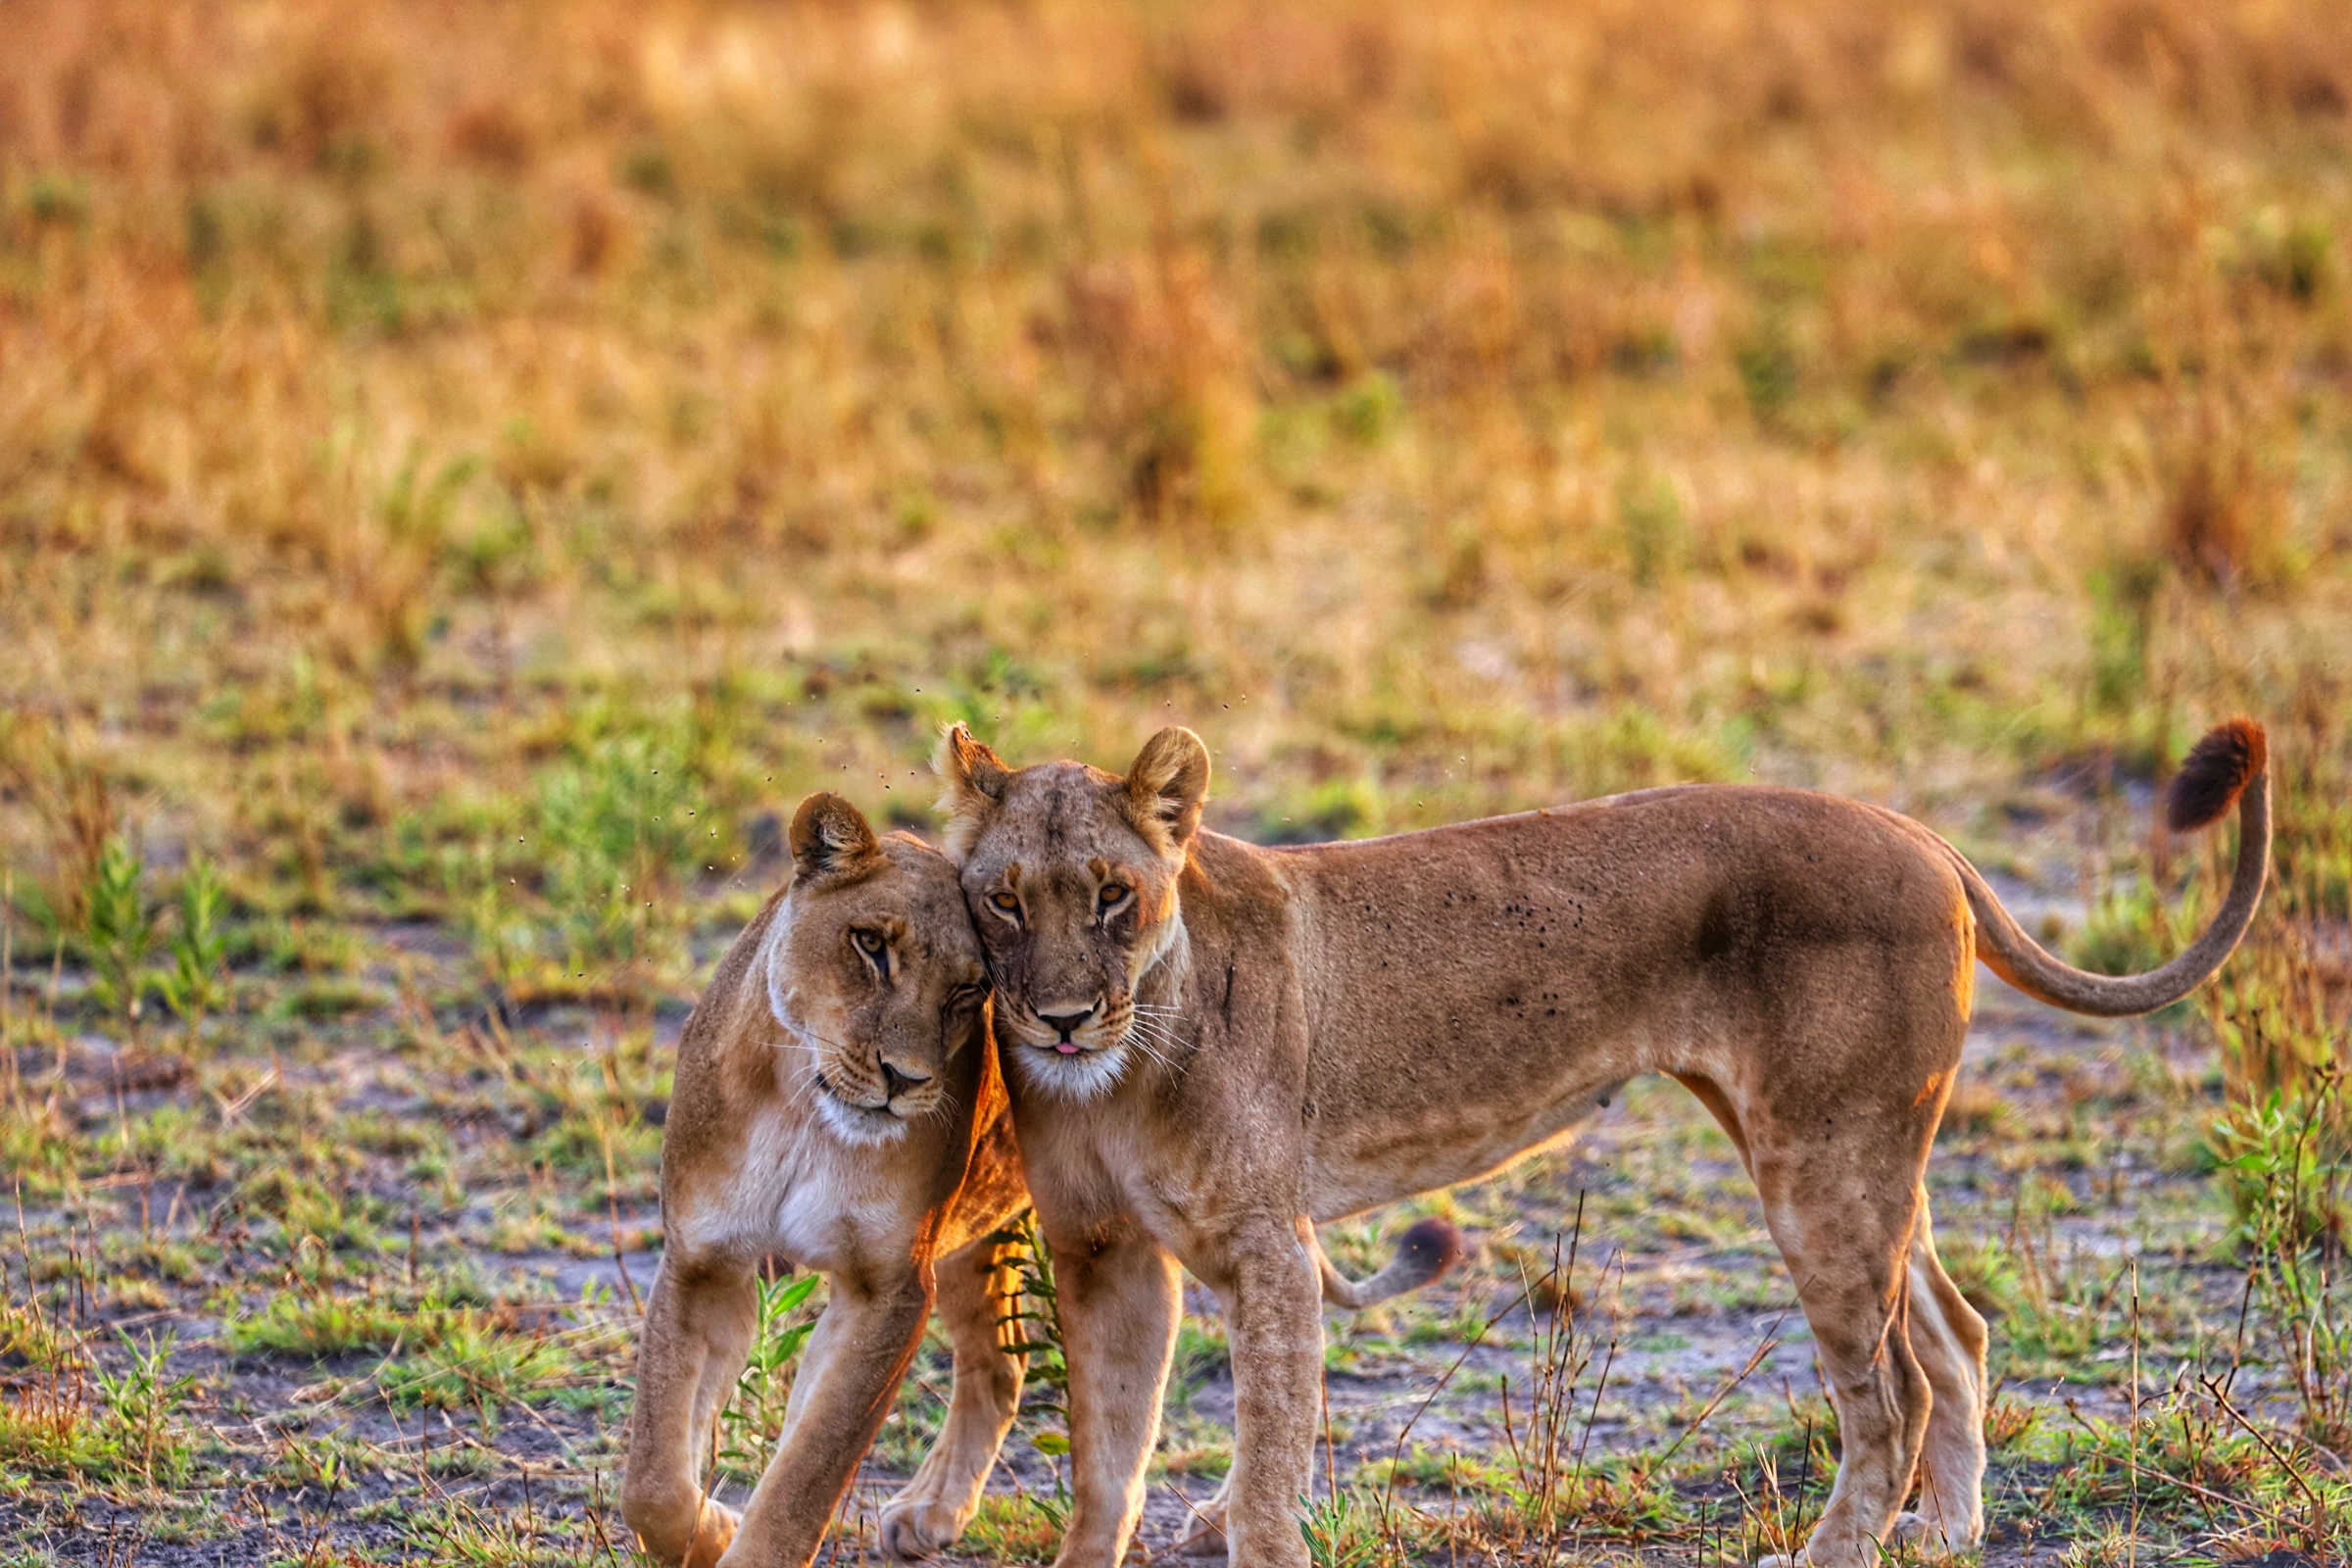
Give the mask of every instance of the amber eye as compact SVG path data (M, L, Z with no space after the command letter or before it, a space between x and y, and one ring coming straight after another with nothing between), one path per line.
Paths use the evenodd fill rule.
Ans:
M1018 899L1012 893L1001 891L991 896L991 902L998 909L1009 913L1017 912L1020 906Z
M877 932L869 930L858 930L854 935L859 948L869 956L878 956L884 952L887 946L886 940Z
M1130 889L1121 884L1111 883L1103 886L1099 893L1099 900L1102 906L1106 909L1116 906L1128 897Z

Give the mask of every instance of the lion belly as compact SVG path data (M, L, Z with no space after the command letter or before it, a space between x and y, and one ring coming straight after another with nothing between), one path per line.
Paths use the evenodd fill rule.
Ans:
M1319 1223L1432 1191L1479 1180L1528 1155L1568 1147L1622 1088L1622 1079L1576 1088L1556 1096L1542 1096L1521 1114L1495 1114L1493 1106L1419 1107L1415 1114L1396 1118L1375 1134L1320 1126L1310 1146L1307 1184L1310 1210Z

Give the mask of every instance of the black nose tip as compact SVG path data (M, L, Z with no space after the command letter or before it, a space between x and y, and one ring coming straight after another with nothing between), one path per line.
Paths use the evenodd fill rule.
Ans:
M1063 1042L1072 1041L1076 1029L1085 1023L1097 1010L1091 1006L1073 1013L1057 1014L1039 1014L1040 1020L1055 1030Z
M885 1086L885 1101L894 1100L906 1090L930 1082L929 1076L905 1073L884 1061L880 1067Z

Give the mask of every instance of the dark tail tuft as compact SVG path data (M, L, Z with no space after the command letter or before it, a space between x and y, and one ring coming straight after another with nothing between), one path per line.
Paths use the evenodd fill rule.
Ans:
M1398 1242L1397 1257L1410 1265L1418 1284L1425 1284L1445 1274L1462 1258L1466 1250L1462 1233L1451 1223L1442 1218L1426 1217L1413 1224Z
M2235 717L2214 728L2193 747L2171 785L2167 821L2174 832L2188 832L2203 828L2219 819L2235 804L2246 786L2265 772L2267 765L2267 735L2262 725L2249 717Z

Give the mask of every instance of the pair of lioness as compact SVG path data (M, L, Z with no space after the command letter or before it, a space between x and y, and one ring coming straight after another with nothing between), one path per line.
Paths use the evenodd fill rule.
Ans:
M2260 725L2233 719L2197 744L2173 786L2171 825L2193 830L2239 807L2239 860L2222 909L2190 949L2148 975L2104 978L2068 967L2028 938L1968 861L1931 831L1888 811L1808 792L1747 787L1682 787L1367 842L1267 851L1200 829L1209 759L1191 731L1163 729L1120 778L1069 761L1012 771L958 726L942 743L950 843L994 988L993 1027L1030 1196L1054 1256L1070 1381L1073 1500L1058 1568L1115 1568L1134 1530L1178 1316L1178 1262L1219 1295L1228 1317L1238 1426L1225 1530L1238 1563L1301 1568L1309 1558L1296 1512L1308 1490L1321 1331L1312 1224L1477 1176L1571 1133L1628 1077L1661 1071L1685 1083L1723 1125L1751 1174L1819 1348L1844 1448L1831 1498L1802 1555L1818 1565L1869 1564L1884 1542L1920 1534L1952 1548L1980 1541L1985 1329L1936 1262L1923 1183L1926 1158L1961 1054L1977 958L2036 999L2087 1014L2144 1013L2180 998L2218 969L2251 922L2269 863L2267 749ZM886 1390L907 1352L880 1334L859 1342ZM773 1473L755 1497L742 1543L764 1531ZM797 1390L781 1468L806 1421ZM995 1080L974 1065L972 1105ZM667 1495L691 1493L680 1465Z
M879 838L851 803L823 793L803 803L789 829L794 876L735 942L683 1031L663 1145L664 1254L647 1310L622 1503L625 1518L648 1551L662 1562L803 1565L814 1554L837 1502L887 1412L935 1303L950 1333L954 1374L946 1423L915 1478L882 1512L882 1544L898 1557L918 1558L953 1541L969 1521L1017 1401L1023 1365L1004 1348L995 1234L1027 1202L995 1053L988 1048L984 958L951 861L906 834ZM706 1494L702 1464L714 1422L746 1362L758 1325L756 1274L764 1262L789 1262L827 1273L831 1292L795 1380L778 1449L741 1516ZM1406 1232L1395 1262L1359 1285L1322 1265L1326 1298L1358 1307L1429 1281L1458 1256L1459 1237L1444 1222L1425 1221Z

